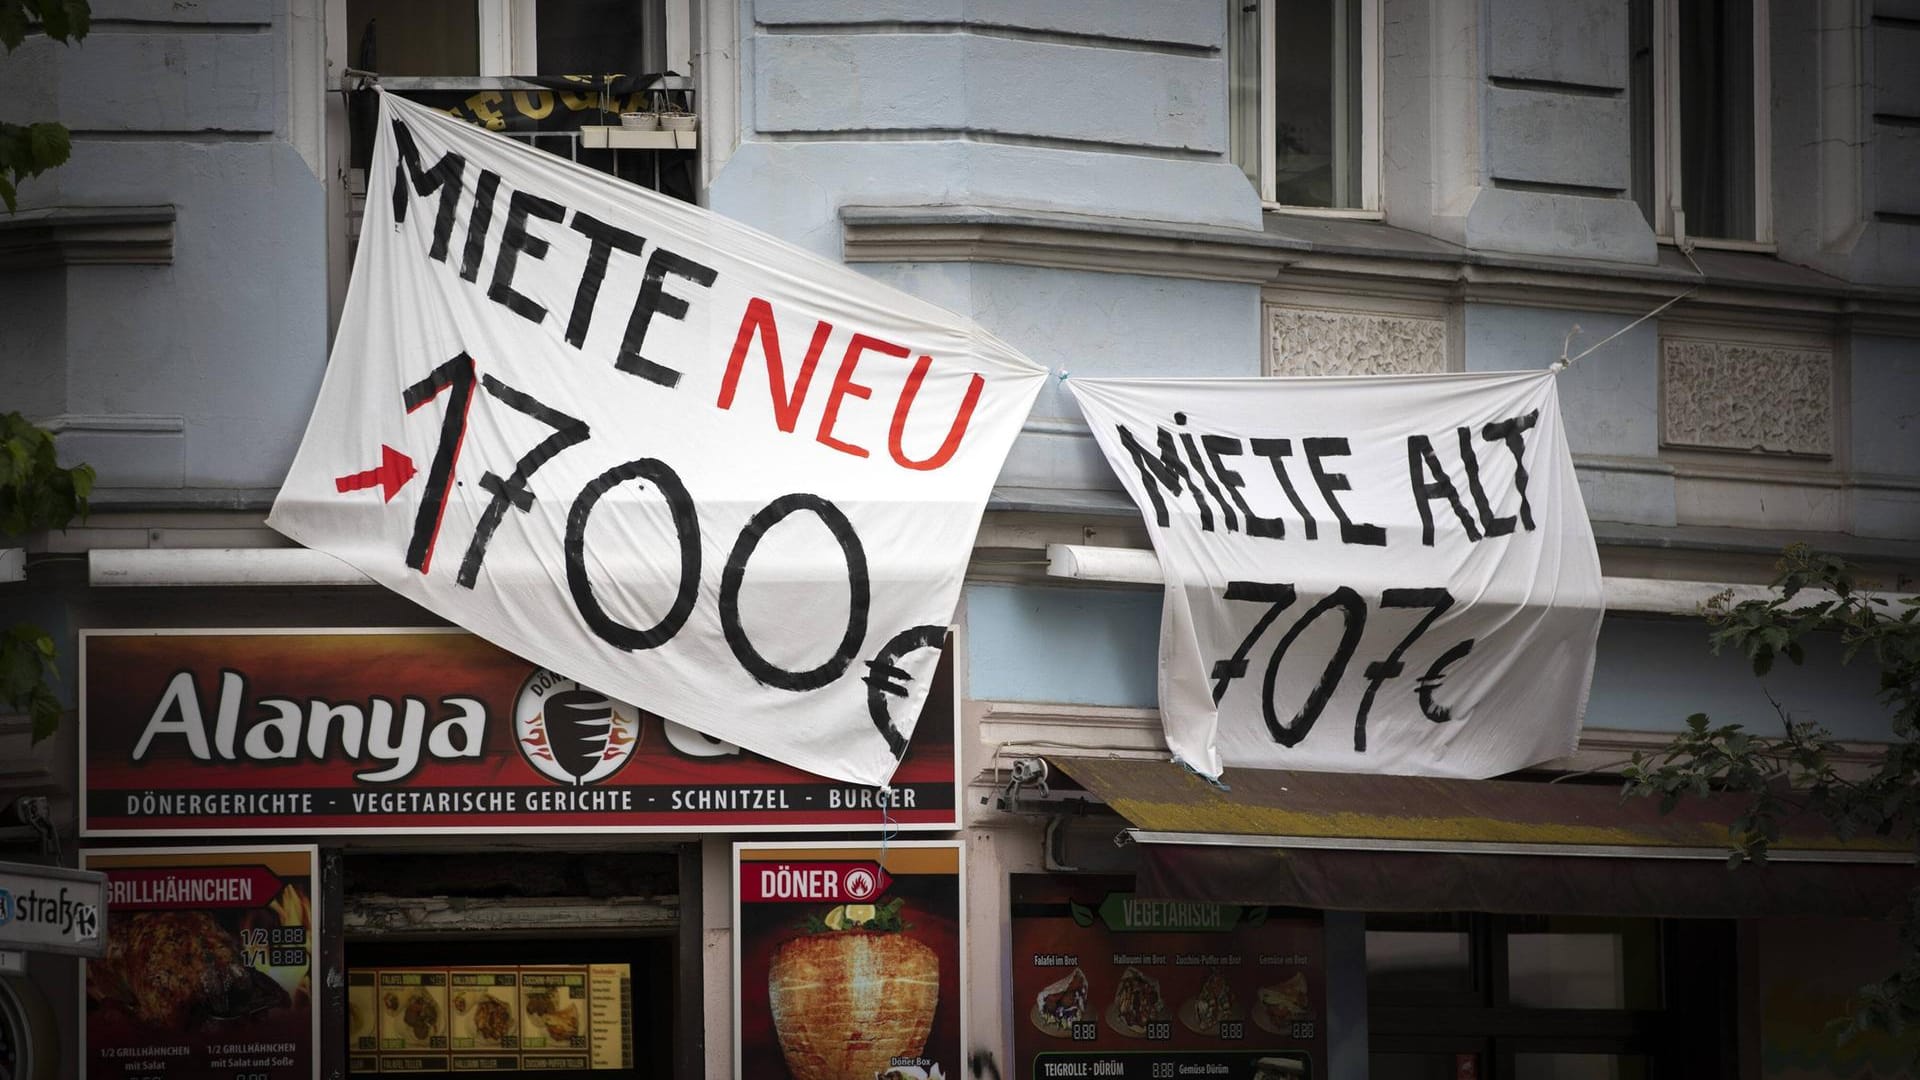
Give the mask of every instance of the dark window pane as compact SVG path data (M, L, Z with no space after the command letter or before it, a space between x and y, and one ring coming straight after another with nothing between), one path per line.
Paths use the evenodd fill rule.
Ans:
M1368 1072L1369 1080L1456 1080L1461 1074L1461 1060L1464 1055L1453 1052L1377 1052L1369 1053ZM1475 1074L1480 1073L1476 1061Z
M1287 206L1352 207L1359 206L1361 95L1360 0L1320 0L1276 5L1275 60L1276 115L1274 128L1276 201Z
M1643 1080L1647 1075L1646 1059L1636 1055L1619 1055L1553 1052L1549 1053L1517 1053L1514 1057L1514 1080Z
M1755 239L1754 49L1751 0L1678 0L1679 29L1677 74L1680 111L1681 200L1688 234L1702 237L1747 240Z
M396 76L458 76L479 74L477 0L415 0L405 3L346 0L350 66Z
M1563 917L1528 917L1507 936L1509 999L1514 1006L1541 1008L1617 1009L1650 1009L1659 1007L1658 931L1654 920Z
M636 75L653 73L648 64L646 14L649 4L632 0L539 0L535 11L539 73L549 75Z
M1260 90L1260 16L1258 4L1240 0L1225 0L1227 7L1229 78L1229 128L1230 157L1258 188L1260 123L1259 114Z
M1429 931L1369 931L1366 936L1368 986L1370 994L1378 998L1406 999L1473 992L1470 938L1465 932Z
M1654 40L1652 0L1629 0L1629 77L1631 160L1630 193L1650 225L1659 231L1660 223L1655 201L1655 104L1653 98Z
M1473 960L1472 917L1462 914L1376 913L1368 916L1365 942L1367 981L1370 1000L1384 1003L1454 999L1477 991Z

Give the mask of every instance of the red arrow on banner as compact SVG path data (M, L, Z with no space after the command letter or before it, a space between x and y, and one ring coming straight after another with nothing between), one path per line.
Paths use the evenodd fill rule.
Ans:
M345 493L378 486L383 490L383 501L390 501L407 482L417 473L417 469L409 456L383 444L381 464L374 468L335 478L337 492Z

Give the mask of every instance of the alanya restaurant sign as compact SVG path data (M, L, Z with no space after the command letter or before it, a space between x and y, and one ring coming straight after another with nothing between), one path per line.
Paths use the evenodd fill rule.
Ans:
M471 634L449 630L237 630L229 631L90 631L82 634L83 830L87 835L440 833L528 831L609 832L871 829L882 823L878 791L805 773L672 723L513 656ZM956 827L952 681L945 662L937 670L921 723L895 777L887 813L903 827Z

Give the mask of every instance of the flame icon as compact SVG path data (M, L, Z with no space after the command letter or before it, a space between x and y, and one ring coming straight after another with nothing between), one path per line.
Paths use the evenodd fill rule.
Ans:
M529 748L527 752L549 761L553 761L553 756L549 748L545 730L544 716L535 716L535 725L531 733L523 737L521 741L524 747Z
M613 760L622 756L627 752L627 748L638 740L625 721L616 713L613 717L608 734L606 747L602 755L602 760Z

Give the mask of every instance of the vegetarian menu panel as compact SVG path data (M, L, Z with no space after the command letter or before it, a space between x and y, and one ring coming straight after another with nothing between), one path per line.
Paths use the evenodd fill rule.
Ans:
M403 967L350 971L348 978L348 1037L350 1068L357 1073L384 1073L595 1070L632 1069L632 990L629 964Z
M251 1080L303 1080L319 1076L318 1021L311 976L318 919L314 901L316 849L310 846L151 849L82 852L82 867L106 873L109 934L106 955L84 962L81 1075L93 1078L247 1078Z
M1011 880L1012 970L1018 1074L1038 1080L1098 1077L1138 1080L1197 1077L1267 1080L1318 1080L1325 1076L1326 1045L1323 931L1318 916L1289 909L1140 899L1133 894L1131 878L1092 876L1014 875Z

